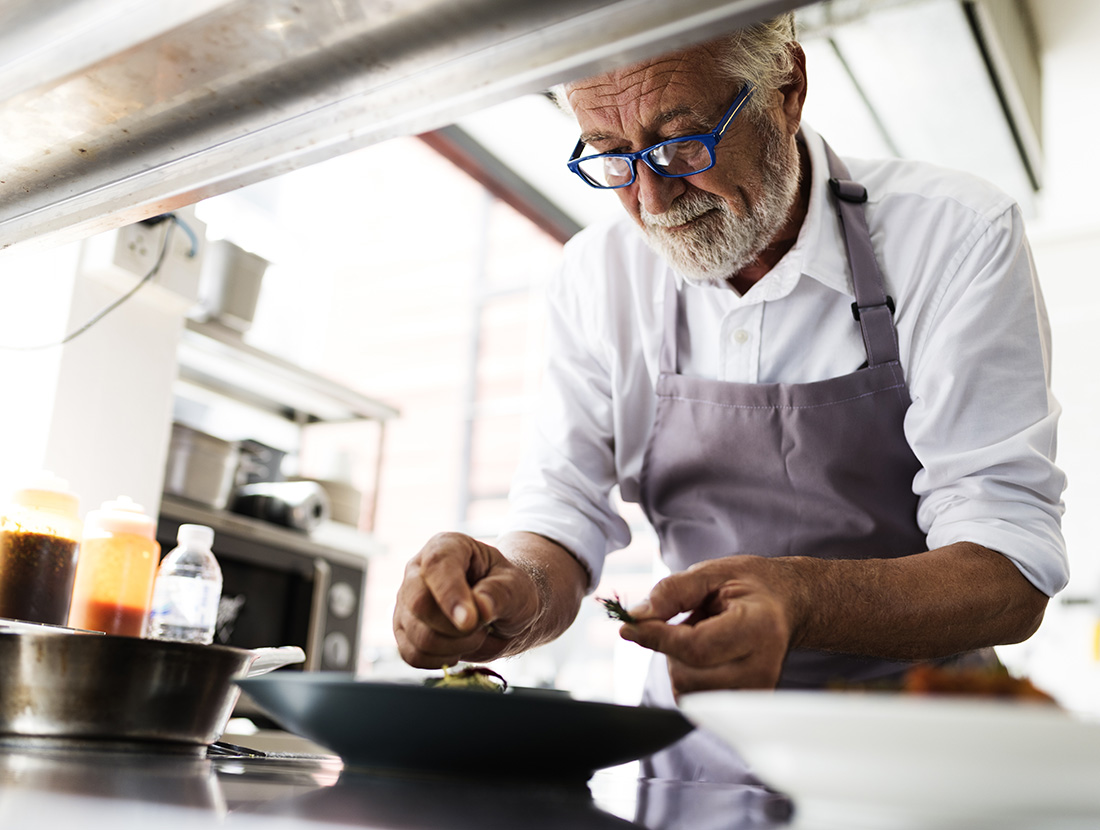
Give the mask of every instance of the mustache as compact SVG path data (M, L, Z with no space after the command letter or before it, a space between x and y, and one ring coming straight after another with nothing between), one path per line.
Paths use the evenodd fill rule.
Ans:
M648 228L661 228L674 227L687 223L712 210L722 206L722 200L715 195L703 192L682 194L664 213L656 214L650 213L640 206L640 215L643 225Z

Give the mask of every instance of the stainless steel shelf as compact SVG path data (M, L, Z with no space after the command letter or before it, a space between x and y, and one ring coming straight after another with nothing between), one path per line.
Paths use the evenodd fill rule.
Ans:
M253 541L258 545L282 551L290 551L303 557L305 563L317 557L361 568L365 560L380 552L377 541L371 535L347 526L338 527L332 522L324 524L310 534L283 527L255 518L217 509L166 494L161 498L160 515L184 523L201 524L213 528L217 536L230 536Z
M188 320L180 342L179 355L179 375L181 379L228 397L299 423L352 421L366 419L383 422L399 416L399 409L364 395L245 342L237 331L219 323Z

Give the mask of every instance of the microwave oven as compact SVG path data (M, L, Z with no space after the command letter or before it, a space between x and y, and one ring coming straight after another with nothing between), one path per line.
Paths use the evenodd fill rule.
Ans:
M162 556L175 547L180 524L203 524L214 529L213 551L222 570L223 584L214 643L246 648L293 645L303 648L307 659L297 669L354 672L358 669L368 551L319 543L306 533L198 504L166 494L161 503L156 534Z

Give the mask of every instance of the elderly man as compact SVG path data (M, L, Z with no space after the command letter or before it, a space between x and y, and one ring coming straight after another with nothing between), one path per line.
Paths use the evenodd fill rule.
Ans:
M1049 597L1065 586L1068 568L1060 528L1064 477L1053 462L1058 407L1049 390L1049 330L1019 211L1009 198L975 177L902 160L844 162L800 119L808 84L805 61L789 15L709 43L567 85L563 91L583 133L568 165L589 186L611 189L630 218L582 232L568 244L562 276L551 289L551 350L538 429L515 480L508 529L492 546L458 534L438 535L409 563L393 623L403 659L424 668L513 654L556 637L573 621L583 595L595 587L605 555L629 542L629 531L609 502L612 489L641 506L656 529L671 575L657 584L620 634L661 654L647 682L647 701L668 705L683 692L717 688L819 687L834 680L865 681L896 677L916 660L991 659L990 646L1021 641L1037 630ZM726 751L696 733L655 761L650 774L720 778L730 775Z

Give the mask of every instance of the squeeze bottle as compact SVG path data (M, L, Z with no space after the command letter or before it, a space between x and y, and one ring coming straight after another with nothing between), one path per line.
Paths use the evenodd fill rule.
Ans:
M70 627L99 631L109 634L140 637L149 614L160 549L155 539L155 521L144 513L142 507L127 497L121 496L116 500L103 503L100 509L91 511L86 516L68 623Z

